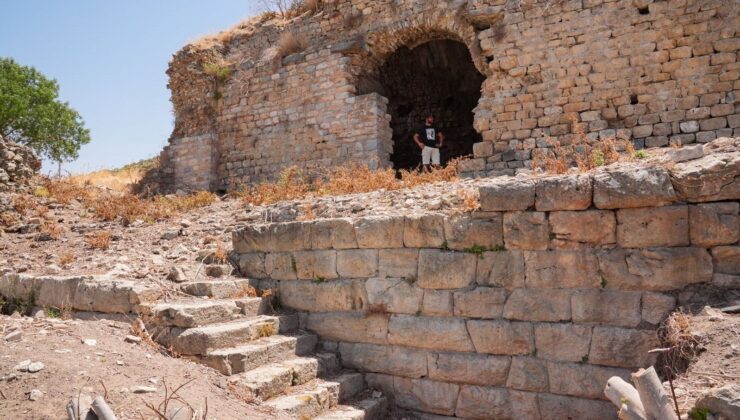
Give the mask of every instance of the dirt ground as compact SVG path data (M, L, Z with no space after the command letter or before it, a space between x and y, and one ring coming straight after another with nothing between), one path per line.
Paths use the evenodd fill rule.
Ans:
M21 332L22 340L15 342L0 341L0 418L37 420L46 419L66 419L66 407L71 398L81 392L93 397L107 393L107 400L119 419L155 419L157 415L145 406L149 403L157 406L165 400L165 386L175 388L188 382L177 394L201 414L207 400L209 419L275 419L281 417L263 408L240 400L226 389L225 377L213 370L185 359L178 359L162 355L154 348L142 343L127 343L124 338L130 333L128 323L107 320L91 321L68 320L64 321L54 318L40 319L0 316L0 336L4 337L16 328ZM44 368L36 373L20 372L14 367L24 360L44 363ZM155 393L133 393L136 386L156 387ZM30 392L35 389L43 393L37 401L29 400ZM84 344L83 340L97 340L94 346Z

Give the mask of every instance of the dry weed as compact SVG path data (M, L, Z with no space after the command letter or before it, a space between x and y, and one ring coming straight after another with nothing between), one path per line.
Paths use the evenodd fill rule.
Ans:
M105 250L109 249L112 239L112 233L109 231L102 231L98 232L92 233L85 236L85 241L92 249Z
M300 207L300 213L297 219L299 221L311 221L316 219L316 214L313 207L312 203L306 202L308 203L303 203Z
M216 249L213 253L212 260L217 263L220 264L224 264L228 262L229 260L228 256L228 252L225 247L221 243L217 243Z
M248 284L243 284L240 290L234 294L231 298L236 299L244 298L249 297L257 297L257 290L253 287Z
M59 264L63 267L65 267L69 265L76 260L76 256L74 252L72 251L63 251L59 256L58 260Z
M23 194L18 194L20 195L15 196L13 200L13 207L16 212L20 214L24 214L30 210L36 208L36 203L32 196Z
M472 212L477 211L480 207L479 194L477 190L462 190L458 193L462 201L461 208L464 212Z
M692 316L683 312L678 311L671 314L661 325L658 330L658 334L665 348L660 354L659 364L662 368L663 375L668 378L674 378L680 373L686 370L689 365L698 355L701 342L693 333L692 328Z
M63 236L64 230L60 224L53 220L45 220L42 225L40 229L41 233L47 235L54 240L58 240Z
M297 53L306 49L306 45L303 39L292 31L285 31L280 37L276 45L277 49L277 56L281 59L289 55Z
M0 213L0 225L8 227L11 226L15 225L16 223L20 221L20 220L16 213L8 212L2 212L4 213Z

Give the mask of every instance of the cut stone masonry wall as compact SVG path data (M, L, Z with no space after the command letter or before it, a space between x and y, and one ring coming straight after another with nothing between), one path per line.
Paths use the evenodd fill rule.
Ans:
M324 0L318 14L308 13L288 21L252 19L233 31L233 36L186 46L174 56L168 72L177 122L168 146L162 154L162 187L233 189L243 184L273 178L286 166L310 168L358 162L375 167L389 166L394 134L388 104L393 97L367 98L366 82L383 85L377 70L401 47L413 48L430 41L446 39L466 45L472 63L484 77L473 126L483 141L474 145L474 158L465 162L462 170L472 175L512 175L531 166L532 158L551 152L549 138L565 144L572 142L574 131L583 131L593 143L609 136L633 141L637 148L705 142L721 136L740 135L740 115L736 101L740 71L737 63L739 19L735 2L712 0L627 1L585 0L519 2L502 0L428 1ZM288 32L303 43L304 50L282 57L275 45ZM207 64L222 61L233 73L221 84L203 70ZM383 95L380 88L370 95Z
M617 375L629 380L629 372L656 362L648 350L659 346L655 328L676 307L678 292L693 284L740 288L740 156L720 153L667 168L624 165L593 173L540 178L498 179L480 189L481 211L456 215L428 214L306 221L247 226L233 233L234 250L243 274L277 291L282 306L302 311L301 325L321 336L324 347L339 352L344 366L364 371L370 386L384 389L400 408L450 417L478 418L615 419L615 411L602 395L607 378Z

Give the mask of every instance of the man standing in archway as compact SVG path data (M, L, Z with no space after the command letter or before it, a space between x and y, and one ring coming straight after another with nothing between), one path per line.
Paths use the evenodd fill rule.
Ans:
M444 142L444 135L434 123L434 115L428 115L424 125L414 134L413 138L415 142L422 151L422 158L423 170L428 172L431 171L430 166L437 168L440 166L440 149Z

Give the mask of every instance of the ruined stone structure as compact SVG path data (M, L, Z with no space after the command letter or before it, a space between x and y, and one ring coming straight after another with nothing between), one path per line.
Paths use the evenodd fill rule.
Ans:
M473 154L462 168L471 174L506 175L531 166L532 157L548 152L552 138L568 144L576 131L586 132L592 142L607 137L631 139L638 148L708 141L718 136L739 134L740 120L736 103L738 71L737 2L717 0L621 1L589 0L489 0L429 1L323 0L319 8L290 20L255 18L221 35L186 46L174 56L169 71L176 122L172 137L162 156L161 177L165 187L227 189L276 176L282 168L292 165L309 168L358 162L373 167L412 167L420 159L409 138L424 113L435 112L450 140L442 158Z

